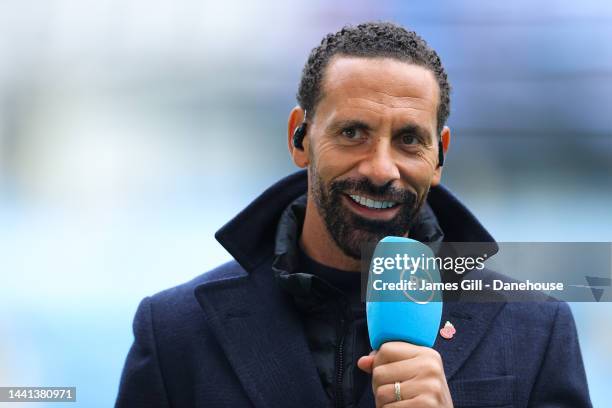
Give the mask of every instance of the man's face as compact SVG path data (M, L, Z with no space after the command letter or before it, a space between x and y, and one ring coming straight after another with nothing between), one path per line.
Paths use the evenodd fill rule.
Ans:
M377 241L388 235L406 236L412 220L423 204L432 182L440 179L437 169L437 110L439 98L439 88L433 73L426 68L389 58L365 58L336 56L330 62L324 75L322 98L317 106L315 118L309 119L308 138L308 158L309 194L334 241L346 255L356 259L361 258L361 243Z

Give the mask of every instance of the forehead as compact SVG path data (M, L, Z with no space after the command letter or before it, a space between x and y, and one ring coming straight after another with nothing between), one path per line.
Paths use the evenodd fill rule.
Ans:
M322 97L317 107L317 113L321 110L328 113L345 110L359 111L364 114L393 115L404 115L420 121L433 121L434 128L439 98L439 87L432 71L419 65L390 58L373 58L338 56L334 56L326 68L322 84Z

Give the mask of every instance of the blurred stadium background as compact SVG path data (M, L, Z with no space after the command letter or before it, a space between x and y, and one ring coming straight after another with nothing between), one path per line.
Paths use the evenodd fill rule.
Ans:
M186 281L229 258L213 237L214 232L272 182L294 170L286 150L286 122L306 55L326 33L367 20L391 20L416 30L440 53L454 87L450 124L454 135L444 174L445 183L462 198L499 241L612 241L612 46L612 3L597 1L384 1L276 1L260 2L183 0L170 2L135 0L4 0L0 8L0 386L76 385L79 403L65 406L112 407L123 362L132 340L131 321L140 298ZM612 368L612 304L573 304L594 406L608 406Z

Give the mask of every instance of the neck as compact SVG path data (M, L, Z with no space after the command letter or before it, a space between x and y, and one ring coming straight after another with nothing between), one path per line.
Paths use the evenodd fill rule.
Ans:
M309 193L303 227L300 239L300 244L304 252L312 259L321 264L337 269L349 271L360 271L360 260L349 257L339 248L329 233L320 214Z

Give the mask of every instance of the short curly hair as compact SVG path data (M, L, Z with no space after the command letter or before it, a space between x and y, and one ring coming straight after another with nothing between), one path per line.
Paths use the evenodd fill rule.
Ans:
M316 106L322 97L321 85L325 68L333 56L338 55L372 58L379 57L392 58L418 65L431 70L434 74L440 89L440 98L437 114L437 129L440 134L450 113L450 86L446 72L436 51L429 47L425 41L413 31L409 31L402 27L388 22L368 22L353 26L347 25L337 32L328 34L319 45L312 50L304 67L296 97L299 104L311 116L315 115Z

